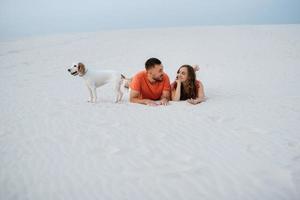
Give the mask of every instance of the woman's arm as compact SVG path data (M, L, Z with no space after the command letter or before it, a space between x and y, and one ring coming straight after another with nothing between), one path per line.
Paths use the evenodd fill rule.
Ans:
M199 85L197 98L193 99L186 100L190 103L193 104L197 104L202 102L202 100L203 102L205 97L203 84L199 81Z
M198 94L197 99L201 99L201 101L203 101L205 96L204 91L204 87L201 81L199 81L199 83Z
M177 82L177 86L175 90L174 88L172 91L172 101L179 101L180 100L181 88L181 82L179 81L175 81Z

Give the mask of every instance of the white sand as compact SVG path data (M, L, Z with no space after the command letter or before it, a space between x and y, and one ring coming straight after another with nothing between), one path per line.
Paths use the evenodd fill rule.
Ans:
M121 31L109 31L30 38L0 43L1 100L0 105L0 200L54 200L58 199L77 200L89 199L114 200L268 200L293 200L300 199L300 34L300 25L273 25L271 26L243 26L157 29ZM119 70L130 76L142 69L145 61L150 57L157 57L161 59L170 78L174 80L177 68L181 65L198 63L202 68L197 77L203 81L208 101L193 107L185 102L173 103L166 107L150 107L128 103L128 93L121 104L113 104L114 98L109 86L98 89L99 103L93 105L86 102L89 93L80 77L73 77L67 73L67 68L72 62L81 61L88 67Z

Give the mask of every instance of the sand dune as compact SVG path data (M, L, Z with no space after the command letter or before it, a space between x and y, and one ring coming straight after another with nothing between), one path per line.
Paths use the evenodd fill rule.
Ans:
M300 93L300 25L272 25L268 26L228 26L110 31L29 38L20 40L0 42L1 101L0 130L0 199L8 200L13 199L48 200L59 199L94 199L117 200L125 199L174 200L205 200L291 200L300 198ZM88 92L82 80L67 73L68 66L74 62L81 61L91 68L118 70L130 77L143 68L144 62L148 57L157 57L162 60L166 71L173 81L179 65L199 63L201 69L197 76L204 83L207 101L195 106L190 105L185 102L171 102L169 106L150 107L128 103L128 93L120 104L113 104L114 97L109 85L98 89L99 100L97 104L86 103Z

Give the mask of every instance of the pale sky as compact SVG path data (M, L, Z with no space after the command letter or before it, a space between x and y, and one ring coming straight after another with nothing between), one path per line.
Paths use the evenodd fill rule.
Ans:
M120 29L141 28L164 27L198 26L205 25L228 25L251 24L291 24L300 23L300 0L183 0L133 0L129 1L121 0L58 0L0 0L0 39L62 33L75 32L88 32L109 29Z

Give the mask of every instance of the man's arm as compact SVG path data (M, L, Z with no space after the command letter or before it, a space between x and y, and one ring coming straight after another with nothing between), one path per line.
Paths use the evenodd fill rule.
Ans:
M164 90L160 99L163 100L161 99L165 99L170 100L170 91L168 90Z
M168 103L170 99L170 91L168 90L164 90L160 99L160 104L163 105L168 105Z
M158 105L155 103L156 102L149 99L141 99L139 98L140 94L140 92L135 90L132 90L131 88L130 95L130 102L133 103L137 103L147 105Z

